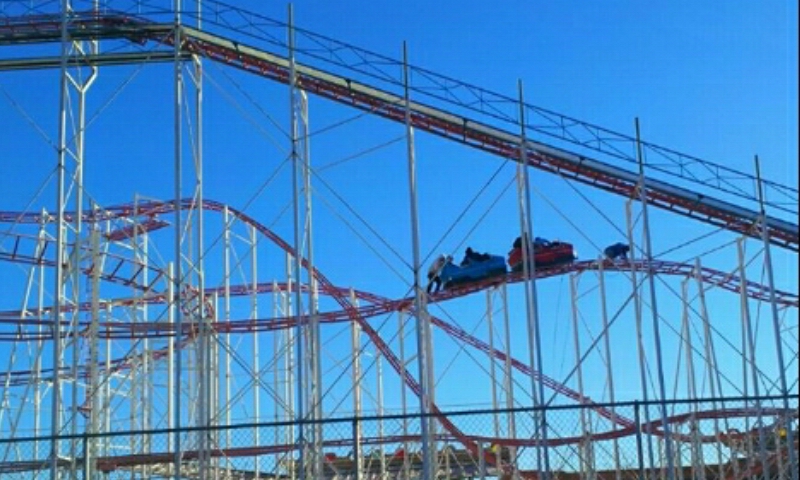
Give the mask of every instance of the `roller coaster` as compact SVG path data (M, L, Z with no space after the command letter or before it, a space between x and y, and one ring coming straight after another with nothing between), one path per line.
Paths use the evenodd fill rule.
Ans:
M795 262L800 243L796 189L546 110L295 27L244 9L214 1L202 1L177 11L152 1L117 2L4 2L0 7L0 51L12 52L0 60L3 76L42 72L60 78L57 201L41 208L0 208L0 270L6 295L0 313L0 352L10 360L0 376L0 474L5 478L399 478L563 478L587 480L634 478L797 478L797 282L774 276L773 264ZM625 202L630 258L610 260L599 255L543 268L527 267L426 295L420 277L423 259L416 253L406 294L384 294L341 284L341 272L324 273L312 250L308 94L406 128L412 151L414 130L511 162L519 179L529 171L544 172L575 185L611 194ZM290 87L291 145L293 176L294 238L265 222L254 208L205 198L202 163L203 61ZM84 199L85 101L101 70L151 64L169 64L176 93L173 154L176 171L190 170L190 196L177 181L173 199L137 198L128 204L102 205ZM672 259L652 254L648 207L725 234L727 239L710 252ZM570 368L558 368L542 357L542 332L574 344ZM491 408L446 408L463 397L491 403ZM567 292L568 314L552 306L551 292ZM531 218L521 214L522 234L532 233ZM520 210L531 211L520 185ZM717 252L737 265L719 267ZM196 94L191 106L182 105L188 89ZM518 134L519 127L547 143Z

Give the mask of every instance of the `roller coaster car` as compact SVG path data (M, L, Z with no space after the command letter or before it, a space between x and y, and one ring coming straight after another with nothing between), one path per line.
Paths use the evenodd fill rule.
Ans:
M533 256L535 269L548 268L564 264L572 263L577 257L573 245L569 243L557 241L543 241L533 245ZM516 246L508 253L508 263L512 271L517 272L523 270L523 265L522 250L521 246Z
M489 255L488 259L479 261L473 260L468 264L464 266L458 266L449 261L443 268L440 277L444 289L452 288L456 286L477 282L491 277L505 275L507 271L505 260L502 256L494 255Z

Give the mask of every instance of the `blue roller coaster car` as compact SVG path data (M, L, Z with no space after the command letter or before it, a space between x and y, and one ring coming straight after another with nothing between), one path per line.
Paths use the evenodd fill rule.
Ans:
M472 261L464 266L458 266L449 261L443 268L440 277L442 281L443 289L452 288L456 286L477 282L491 277L505 275L507 272L505 257L494 255L488 255L488 259L480 261Z

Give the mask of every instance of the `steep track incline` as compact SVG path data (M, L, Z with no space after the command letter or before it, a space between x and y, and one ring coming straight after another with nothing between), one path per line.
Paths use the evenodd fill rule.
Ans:
M411 122L414 127L514 161L526 161L529 166L629 198L640 196L640 179L638 174L599 160L529 140L522 145L520 137L516 133L418 102L411 102ZM153 23L124 13L76 13L66 26L71 39L123 39L139 44L153 43L165 47L172 47L176 36L181 38L180 53L198 55L284 83L289 81L289 59L235 40L187 26L181 26L177 36L175 25ZM645 192L646 200L654 206L722 228L760 239L760 214L756 211L658 180L647 178ZM297 85L308 92L399 122L405 120L405 109L402 95L392 93L305 65L296 65ZM44 15L6 19L0 25L0 45L61 41L61 17ZM800 229L795 223L768 216L764 221L770 243L797 252L800 248ZM44 68L43 63L23 58L3 67L7 69L34 61L36 68ZM150 53L142 54L140 61L148 61ZM108 63L120 63L119 58L113 58ZM101 58L91 60L102 64Z

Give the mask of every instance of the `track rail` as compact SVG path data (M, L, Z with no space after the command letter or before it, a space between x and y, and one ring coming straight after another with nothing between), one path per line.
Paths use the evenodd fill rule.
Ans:
M418 102L411 102L411 122L414 127L501 157L520 162L526 157L528 166L629 198L638 197L643 191L648 203L666 210L744 235L760 239L760 224L766 229L769 241L775 245L797 252L800 247L800 235L796 224L772 217L762 219L758 212L657 180L648 179L644 191L639 175L601 161L538 142L522 141L516 134ZM221 36L183 25L180 32L183 42L179 47L183 54L200 55L284 83L289 80L289 62L284 58ZM406 111L401 96L311 67L297 66L297 85L306 91L396 121L404 121ZM128 16L93 14L89 17L67 22L71 38L123 39L140 44L151 42L171 48L176 28L172 25L147 23ZM345 318L358 324L414 393L420 396L420 386L404 367L380 335L321 272L314 270L313 275L340 305ZM18 22L4 20L0 25L0 44L40 43L59 40L62 21L59 17L29 16ZM474 454L478 451L475 437L467 435L434 405L432 410L437 419L452 436ZM271 232L262 231L284 250L293 254L292 247ZM675 274L688 274L681 266L663 264L663 268ZM461 292L453 291L441 296L442 300L476 291L467 289ZM31 62L32 68L47 68L52 62ZM720 272L722 284L729 285L736 282ZM118 65L129 60L125 56L107 62ZM35 263L43 260L20 257L11 259ZM470 287L478 290L491 285L487 283ZM3 64L2 68L16 68L12 62ZM250 218L240 212L233 213L241 218ZM307 260L302 259L303 266L308 268ZM102 61L98 58L85 61Z
M366 292L356 291L357 297L373 303L356 309L346 298L350 290L335 286L316 269L313 273L320 283L321 292L334 298L344 309L320 314L320 321L324 323L356 321L385 356L395 370L418 396L419 386L375 329L367 322L367 318L395 311L411 310L413 303L411 297L394 300ZM143 215L149 217L148 224L155 228L164 225L156 220L158 215L171 212L176 205L172 202L143 202L135 206L127 205L112 206L107 209L84 214L83 221L94 222L117 218ZM510 358L513 367L524 373L536 376L555 392L593 409L600 415L628 430L634 425L633 421L594 404L591 399L536 371L517 359ZM106 322L99 326L98 335L105 338L140 338L173 337L178 333L173 326L162 322L130 324ZM287 317L258 320L244 320L215 323L213 328L220 333L246 333L290 328L305 318ZM764 286L749 281L742 285L739 277L710 269L703 269L701 273L708 283L735 292L744 287L750 297L766 300L768 292ZM658 261L651 264L642 261L626 262L609 262L602 263L605 270L624 271L633 268L639 270L649 265L658 273L670 275L692 275L696 272L693 266L672 262ZM263 235L288 253L294 254L292 247L268 228L242 212L215 201L205 200L201 208L216 212L227 210L242 222L254 227ZM497 350L460 328L433 316L431 322L450 335L501 361L506 360L506 354ZM501 278L491 278L482 282L443 292L430 298L432 302L443 301L466 295L507 282L523 281L522 274L515 273ZM600 265L595 261L574 263L551 269L536 271L539 278L597 269ZM44 220L37 214L22 214L18 212L0 212L0 222L39 224ZM43 324L48 320L25 317L22 312L0 312L0 323L7 323L31 325ZM232 286L231 295L269 292L287 286L264 283L256 286ZM467 437L435 407L434 413L445 428L463 443ZM30 371L8 372L10 385L20 385L29 381ZM777 297L784 306L797 308L798 296L781 291ZM128 368L135 359L124 358L114 360L111 373ZM199 208L190 198L180 203L182 209ZM113 231L107 238L126 237L127 230ZM147 300L151 303L165 302L163 296L154 294ZM191 337L196 333L194 326L188 325L182 334ZM152 352L156 359L165 356L167 350ZM21 333L17 331L10 340L22 341ZM477 445L464 443L473 453L477 452ZM304 268L308 268L307 260L300 259ZM214 293L218 290L210 287L207 293ZM81 305L75 309L86 309L89 305ZM79 329L85 329L86 325L79 324ZM38 336L30 340L43 340Z
M523 144L518 134L417 102L411 102L411 123L414 127L507 159L522 162L523 150L529 166L629 198L640 196L640 175L604 162L538 142L528 141ZM731 231L757 238L761 235L759 212L658 180L647 178L644 192L647 201L654 206ZM241 42L186 26L181 26L182 53L199 55L283 83L289 83L289 63L287 59ZM309 92L399 122L405 121L405 106L401 96L305 65L296 65L297 86ZM152 43L171 48L175 38L175 25L154 23L128 15L91 13L77 16L68 23L71 39L125 39L138 44ZM42 16L6 19L0 26L0 45L60 41L60 16ZM800 230L797 224L769 216L763 221L770 243L797 252L800 248Z

